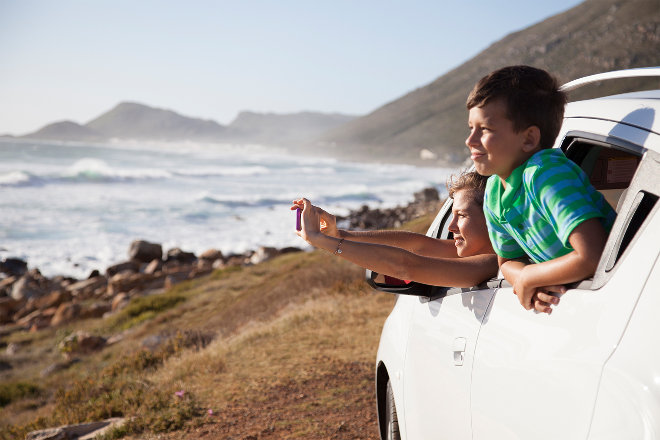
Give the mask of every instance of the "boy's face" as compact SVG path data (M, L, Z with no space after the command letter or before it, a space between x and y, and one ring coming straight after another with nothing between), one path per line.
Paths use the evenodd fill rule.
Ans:
M513 122L506 117L506 102L502 99L497 99L481 107L474 107L469 110L468 124L471 132L465 142L470 151L477 172L484 176L497 175L503 180L507 178L513 170L526 161L535 151L538 146L530 136L530 129L537 129L533 127L518 132L514 130Z

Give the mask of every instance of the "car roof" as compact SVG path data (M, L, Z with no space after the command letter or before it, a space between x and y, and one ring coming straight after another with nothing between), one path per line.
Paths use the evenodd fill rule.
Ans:
M565 118L587 118L600 119L623 123L656 133L660 135L660 90L648 90L596 98L587 100L572 102L567 105L565 112Z

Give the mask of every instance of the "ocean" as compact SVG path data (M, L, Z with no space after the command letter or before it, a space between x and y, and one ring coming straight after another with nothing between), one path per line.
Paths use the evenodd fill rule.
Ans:
M285 150L254 145L248 146L184 143L149 143L117 142L107 145L97 145L1 140L0 148L0 258L14 257L26 260L30 268L38 268L45 276L64 275L85 279L94 268L103 272L109 265L126 260L130 243L137 239L160 243L165 251L175 247L198 254L209 248L220 249L224 254L239 253L262 246L307 248L306 243L295 234L295 215L289 209L292 199L303 196L332 213L343 216L365 204L383 209L412 202L414 192L431 186L446 194L444 182L452 170L408 165L344 162L328 158L314 158L288 154Z

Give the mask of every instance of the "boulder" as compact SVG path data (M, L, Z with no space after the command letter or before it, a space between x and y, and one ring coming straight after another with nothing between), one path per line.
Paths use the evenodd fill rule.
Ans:
M50 428L31 432L26 435L25 440L68 440L68 436L66 432L61 428Z
M111 311L115 312L115 311L119 310L124 307L129 303L130 299L129 295L123 292L118 294L113 297L111 307Z
M42 310L54 307L57 307L64 302L71 301L72 295L69 291L63 290L57 290L46 295L42 297L32 298L27 302L26 307L29 308L40 309Z
M0 300L0 323L7 323L12 321L12 316L17 306L20 302L10 297L2 297Z
M140 261L135 259L119 263L118 263L108 267L106 270L106 276L111 277L122 272L129 272L134 273L139 272L140 268Z
M49 292L51 288L51 281L42 276L38 269L33 269L28 272L12 285L11 294L12 297L17 300L28 299L37 296L42 296Z
M251 264L258 264L266 261L280 254L277 248L271 247L259 247L254 253L249 260Z
M0 296L8 296L12 293L11 292L12 285L16 282L18 278L15 276L10 276L6 278L1 280L0 281Z
M439 193L437 189L433 187L428 187L418 192L414 193L414 203L426 203L435 202L439 201Z
M27 262L16 258L4 258L0 263L0 273L3 273L9 276L19 277L23 275L27 272Z
M66 291L70 293L73 297L80 298L87 298L91 297L95 295L97 289L106 287L108 282L106 277L102 276L96 276L98 277L91 278L84 280L76 282L67 286Z
M108 285L108 293L111 295L115 295L122 292L129 292L135 289L142 291L149 287L150 288L161 283L165 276L159 276L143 273L119 273L110 278Z
M5 352L7 356L13 356L20 352L21 350L21 344L15 342L11 342L7 344L7 346Z
M36 310L18 320L17 324L27 327L32 331L40 330L49 326L56 311L53 307L52 309L42 310Z
M80 314L81 308L80 304L70 302L66 302L61 304L57 309L51 320L51 326L58 326L67 323L72 322L78 319Z
M68 357L69 357L75 354L88 354L101 349L106 345L106 339L100 336L95 336L83 331L78 331L65 338L58 346L59 350Z
M100 302L95 303L83 306L81 308L79 316L81 319L96 318L102 317L107 312L111 311L112 307L110 303Z
M141 240L136 240L131 243L129 250L129 258L132 260L136 260L143 263L148 263L155 259L162 259L163 253L161 245Z
M290 253L302 252L303 251L301 248L297 247L286 247L281 249L280 250L280 254L282 255Z
M148 264L144 270L144 273L149 274L154 274L157 272L162 271L163 265L163 263L161 259L154 259Z
M223 255L222 252L216 249L209 249L205 251L198 257L202 260L206 260L212 262L213 262L219 259L223 259Z
M177 261L184 264L190 264L198 260L194 253L184 251L179 248L175 248L168 250L166 261L168 262L173 261Z

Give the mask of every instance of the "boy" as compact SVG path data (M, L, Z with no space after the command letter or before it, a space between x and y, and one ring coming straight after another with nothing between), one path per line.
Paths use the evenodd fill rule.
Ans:
M561 126L566 98L565 94L559 90L557 81L545 71L527 66L510 66L498 70L481 79L467 98L470 134L466 141L478 174L489 175L484 204L484 210L490 237L503 275L510 283L524 308L551 313L550 303L537 300L534 305L534 296L546 286L554 286L578 281L593 275L615 216L614 210L590 184L588 178L578 166L566 158L561 150L552 148ZM536 264L528 264L526 255ZM558 297L551 300L556 305Z

